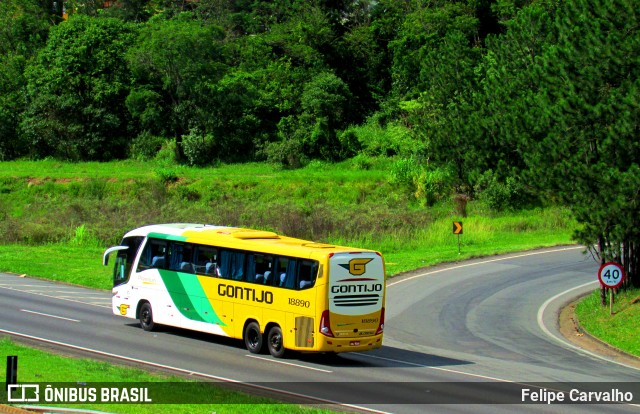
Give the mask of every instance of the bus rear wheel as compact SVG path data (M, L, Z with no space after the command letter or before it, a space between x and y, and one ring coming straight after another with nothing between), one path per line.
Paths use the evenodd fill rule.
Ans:
M277 358L283 357L285 352L285 348L283 344L283 336L282 331L280 327L276 325L272 327L269 331L267 339L267 343L268 349L271 355Z
M246 325L244 332L244 339L246 348L252 353L257 354L261 352L263 340L262 335L260 332L260 328L257 322L251 322Z
M140 326L146 331L152 331L155 326L153 319L152 307L151 307L150 303L146 302L142 304L139 313L139 318Z

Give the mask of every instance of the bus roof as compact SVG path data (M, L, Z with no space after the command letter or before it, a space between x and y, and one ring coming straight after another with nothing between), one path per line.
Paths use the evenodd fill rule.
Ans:
M321 243L280 235L274 232L234 227L189 223L168 223L144 226L130 231L124 236L152 236L174 240L212 245L220 247L235 248L268 252L293 254L307 257L314 253L324 255L331 253L352 252L374 252L371 250L354 248Z

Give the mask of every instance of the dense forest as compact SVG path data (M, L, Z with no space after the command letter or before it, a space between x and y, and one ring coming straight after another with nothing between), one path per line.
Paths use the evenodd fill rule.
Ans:
M71 161L150 159L169 152L176 162L205 167L221 162L267 161L296 169L315 159L334 161L358 157L365 169L369 157L395 157L394 178L430 204L453 194L461 200L482 196L496 209L521 208L542 202L569 205L581 225L575 239L591 247L601 261L623 261L632 283L640 286L640 129L640 1L634 0L129 0L98 1L4 0L0 1L0 160L52 158Z

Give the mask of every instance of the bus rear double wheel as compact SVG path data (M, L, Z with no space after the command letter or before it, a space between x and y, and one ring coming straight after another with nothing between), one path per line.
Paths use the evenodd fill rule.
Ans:
M283 343L283 336L282 331L280 327L274 324L269 330L267 337L267 346L269 351L271 355L277 358L280 358L284 356L285 350Z
M259 323L252 321L245 326L243 337L246 348L252 353L256 354L261 353L263 345L263 337L266 336L267 348L271 355L277 358L283 357L285 353L285 349L283 343L283 336L281 328L277 325L273 325L264 336L261 334Z

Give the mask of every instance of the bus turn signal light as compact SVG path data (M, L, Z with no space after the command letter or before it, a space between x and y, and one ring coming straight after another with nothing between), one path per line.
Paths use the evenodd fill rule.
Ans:
M329 310L325 310L322 314L320 322L320 333L321 333L326 336L330 337L334 337L334 335L330 327L330 323Z
M381 309L380 319L380 323L376 332L376 335L382 334L384 330L384 323L385 313L385 309L383 306Z

